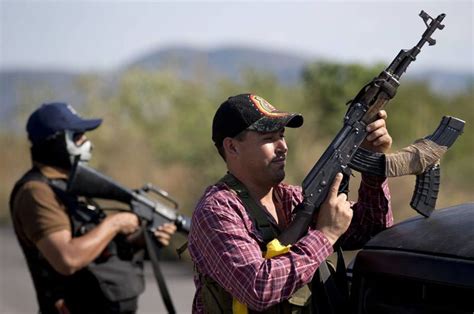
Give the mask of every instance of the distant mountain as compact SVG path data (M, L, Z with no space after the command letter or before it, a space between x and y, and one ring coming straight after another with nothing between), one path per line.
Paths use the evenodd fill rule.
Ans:
M78 93L75 84L78 74L69 72L35 71L29 71L21 70L17 71L12 70L8 71L0 71L0 121L3 126L12 127L15 115L27 108L21 107L24 105L31 107L41 104L29 104L30 99L44 98L44 102L57 101L67 101L80 103L83 98Z
M212 50L202 50L184 47L173 47L153 52L142 57L125 66L125 69L136 68L140 68L150 70L162 70L169 69L173 70L182 77L189 78L200 74L200 71L210 72L215 76L225 77L236 81L241 79L241 72L248 69L273 73L280 82L284 84L295 84L299 82L303 68L311 59L298 56L294 54L249 48L237 47L229 47Z
M316 60L304 57L291 53L270 51L258 49L238 47L230 47L212 50L203 50L186 47L173 47L155 51L138 58L126 64L112 73L105 73L99 74L104 81L104 85L108 86L113 90L115 86L117 77L124 71L134 68L139 68L152 71L171 70L183 78L197 78L212 82L214 78L224 77L236 81L242 81L241 72L247 69L272 73L283 84L297 84L301 78L301 73L305 65ZM84 96L79 94L77 87L77 79L81 73L44 71L9 70L0 72L0 120L2 127L12 128L13 117L20 112L22 104L35 105L29 103L30 99L37 98L44 99L44 102L55 100L66 101L77 106L84 102ZM428 81L433 90L445 93L462 90L473 86L474 74L431 70L407 73L407 79Z
M464 72L441 71L439 70L425 70L427 71L422 71L410 73L407 73L407 78L414 80L421 80L428 81L431 89L435 91L440 91L443 93L452 93L457 92L471 88L474 86L474 73Z

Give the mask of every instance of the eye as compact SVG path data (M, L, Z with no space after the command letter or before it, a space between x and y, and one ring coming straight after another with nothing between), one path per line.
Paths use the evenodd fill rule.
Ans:
M267 135L262 138L264 142L271 142L275 140L274 136L272 135Z
M279 137L281 138L285 138L285 129L283 128L279 133Z
M78 142L82 137L84 134L84 132L76 132L78 133L74 133L73 136L73 140L74 142Z

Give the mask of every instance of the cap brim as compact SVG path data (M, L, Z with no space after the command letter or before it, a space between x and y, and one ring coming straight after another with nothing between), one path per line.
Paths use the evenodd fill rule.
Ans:
M101 119L82 119L77 121L72 125L67 129L69 129L73 131L80 132L84 132L96 129L100 126L103 120Z
M288 127L294 128L298 128L302 126L304 122L304 119L302 115L297 113L293 113L295 114L290 114L287 121L285 126Z
M246 129L249 130L265 133L274 132L279 130L285 127L297 128L303 125L303 116L297 113L289 113L283 116L277 117L268 117L266 116L261 118Z

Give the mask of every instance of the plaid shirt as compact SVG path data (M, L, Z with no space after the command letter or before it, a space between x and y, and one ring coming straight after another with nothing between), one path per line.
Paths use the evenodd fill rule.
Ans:
M208 275L233 296L253 310L261 311L290 297L297 289L310 282L319 265L333 252L333 248L325 236L320 231L312 229L296 243L292 245L290 252L270 259L263 259L260 247L262 238L237 195L222 183L208 187L193 213L191 232L189 236L189 250L198 273L194 277L196 292L193 304L193 313L204 313L201 295L202 284L199 274ZM372 236L393 224L393 220L390 203L390 195L386 178L363 176L359 192L359 201L352 206L354 213L350 227L339 241L345 249L358 249ZM302 201L302 191L300 187L288 185L281 183L274 190L277 208L284 214L280 225L286 226L291 220L291 212L296 205ZM276 220L267 212L268 220L276 226Z

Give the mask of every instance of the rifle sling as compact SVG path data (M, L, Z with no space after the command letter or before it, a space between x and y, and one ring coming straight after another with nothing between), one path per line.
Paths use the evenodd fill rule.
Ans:
M152 265L153 271L159 290L168 313L172 314L176 313L172 300L159 264L158 255L158 249L156 245L153 241L157 241L153 237L149 231L146 226L146 222L143 222L143 231L146 243L148 253Z
M244 185L236 178L232 174L228 173L218 182L222 182L229 186L232 190L236 192L254 223L256 224L257 229L261 232L263 240L263 246L261 246L262 251L266 251L266 244L276 238L279 232L271 225L267 216L263 210L250 195L248 191Z
M314 293L313 296L313 311L317 314L343 314L348 312L349 292L348 284L346 274L346 269L342 252L342 250L339 246L337 249L337 263L335 273L329 269L329 264L333 268L332 264L327 261L322 263L318 268L313 279L312 284ZM315 289L319 289L320 291L315 291ZM317 298L324 298L322 300Z
M320 300L313 300L313 307L317 311L325 314L328 312L334 314L344 313L347 306L349 297L347 280L346 275L346 270L342 250L338 245L337 252L337 259L336 274L332 274L328 266L327 261L323 262L319 267L313 280L313 288L318 287L322 290L325 300L326 307L322 306ZM261 251L266 251L266 244L277 237L278 231L270 224L266 215L262 208L250 196L248 191L242 183L231 174L227 173L219 182L225 183L234 191L235 191L243 203L250 216L256 224L257 228L262 234L264 242L264 246ZM313 294L314 298L321 294ZM315 282L317 277L319 281Z

